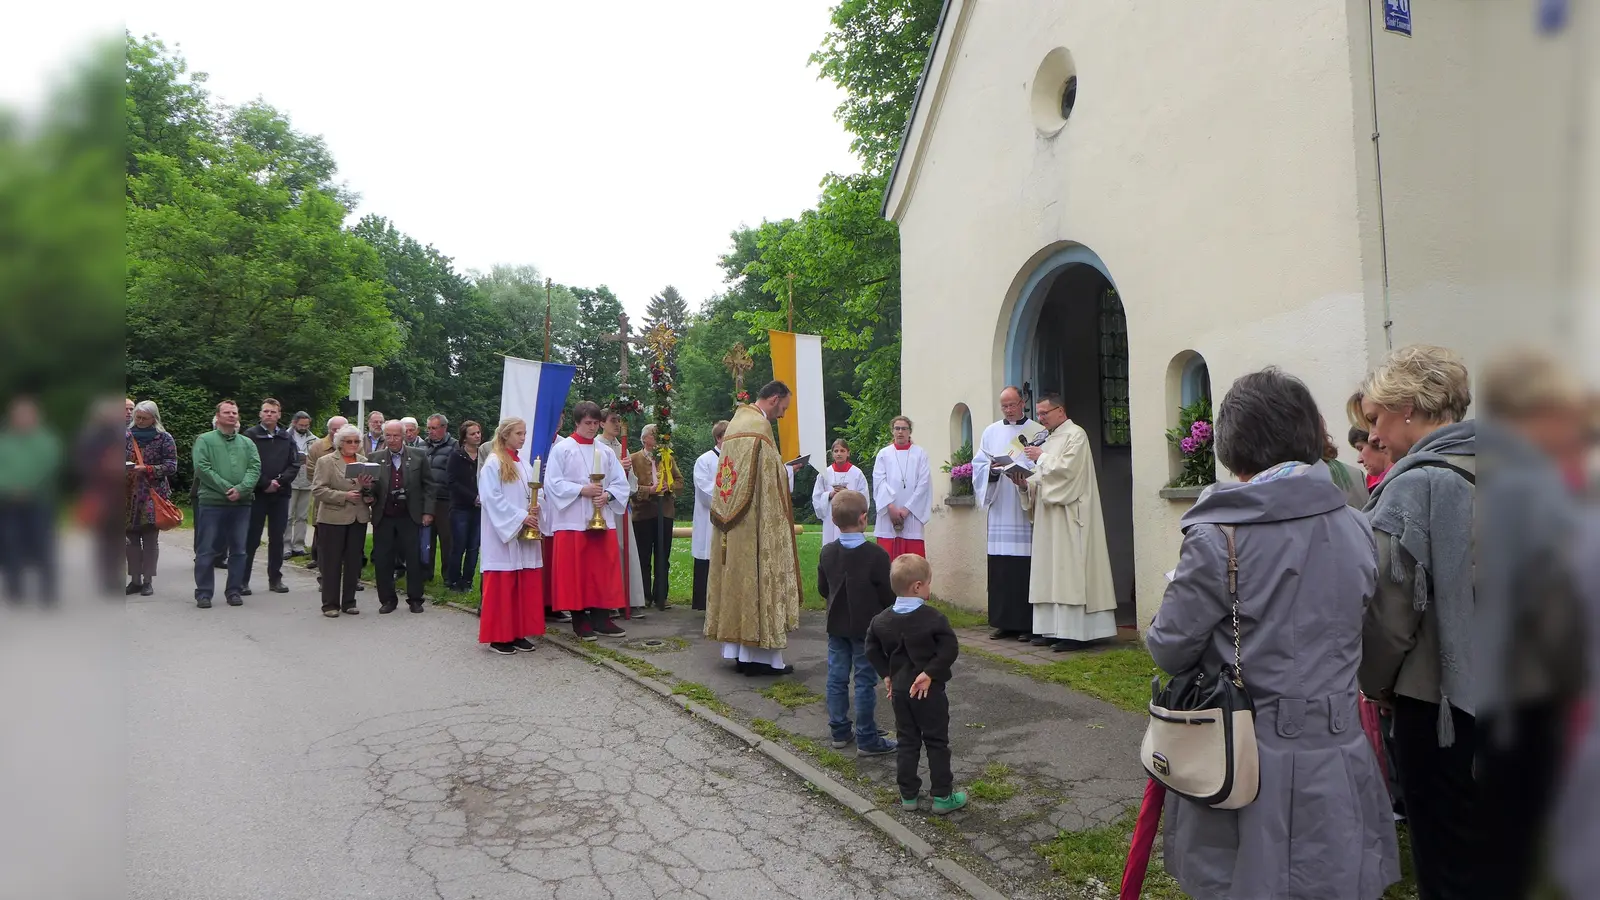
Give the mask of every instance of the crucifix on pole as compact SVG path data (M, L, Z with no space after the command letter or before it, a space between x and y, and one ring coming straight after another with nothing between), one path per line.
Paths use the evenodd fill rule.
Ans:
M788 331L793 333L794 329L793 318L794 320L794 285L795 275L791 272L786 275L788 291L787 313L788 317Z
M625 312L619 315L619 333L603 335L602 340L619 344L619 388L624 394L632 387L629 381L628 349L630 344L644 345L647 339L645 335L630 335L629 320L628 316Z

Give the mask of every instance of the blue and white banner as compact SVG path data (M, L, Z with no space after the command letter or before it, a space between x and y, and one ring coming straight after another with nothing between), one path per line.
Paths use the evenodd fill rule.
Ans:
M573 366L539 362L506 356L505 360L500 411L501 418L518 417L528 423L528 436L524 447L525 459L547 458L576 372Z

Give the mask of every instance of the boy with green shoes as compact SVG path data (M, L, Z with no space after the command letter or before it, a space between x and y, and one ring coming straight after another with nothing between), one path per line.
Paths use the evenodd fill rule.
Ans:
M894 605L875 616L866 636L865 653L879 676L883 677L895 713L897 737L897 779L904 810L918 809L921 782L918 772L922 747L927 747L934 815L946 815L967 805L966 793L954 791L949 742L949 704L945 689L959 651L958 640L945 615L925 604L931 593L931 569L925 557L907 553L892 561L889 581L897 596Z

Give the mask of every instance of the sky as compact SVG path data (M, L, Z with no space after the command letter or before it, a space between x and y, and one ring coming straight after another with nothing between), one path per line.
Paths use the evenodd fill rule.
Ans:
M391 4L290 0L263 6L156 0L121 7L100 0L22 5L22 40L0 41L0 101L24 105L42 90L41 74L57 71L97 34L153 34L180 50L194 71L206 71L213 96L234 104L261 98L286 113L298 131L323 135L346 183L362 198L350 221L370 211L453 259L459 271L486 270L494 264L532 264L562 284L611 287L637 321L650 295L673 283L694 306L723 287L718 261L736 227L795 215L816 202L825 173L858 171L847 135L832 116L843 95L807 61L827 30L830 0L729 0L570 2Z

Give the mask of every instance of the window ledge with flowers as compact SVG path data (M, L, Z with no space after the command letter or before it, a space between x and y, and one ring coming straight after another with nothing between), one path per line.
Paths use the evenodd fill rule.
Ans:
M1197 499L1205 488L1216 481L1211 407L1208 399L1202 398L1180 409L1179 425L1167 431L1167 440L1177 453L1182 466L1179 474L1160 491L1160 496L1166 499Z
M942 470L950 475L950 492L945 502L948 507L968 507L976 505L972 480L973 468L971 462L973 454L972 444L969 442L962 445L942 467Z

